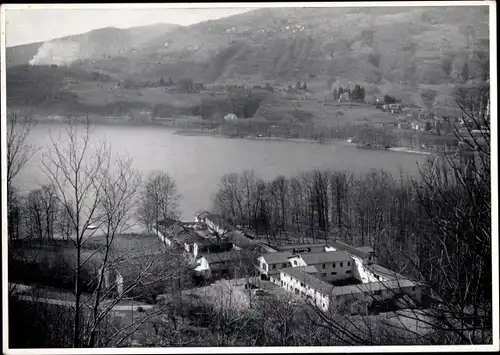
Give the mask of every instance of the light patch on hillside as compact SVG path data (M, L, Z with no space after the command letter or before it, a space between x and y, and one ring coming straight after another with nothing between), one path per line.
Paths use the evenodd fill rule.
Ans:
M53 64L58 65L66 65L70 64L76 60L80 58L80 47L79 43L71 41L55 40L46 42L39 48L37 53L29 62L30 65L49 65Z

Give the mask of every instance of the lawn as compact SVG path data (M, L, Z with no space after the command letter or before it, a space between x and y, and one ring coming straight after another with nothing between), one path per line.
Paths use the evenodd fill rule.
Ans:
M54 239L41 245L38 241L19 240L9 245L9 251L11 255L9 262L9 280L13 282L34 284L71 290L73 289L76 252L73 242L69 240ZM113 254L117 257L124 257L161 251L164 247L156 236L139 234L118 235L114 240L112 248ZM93 237L82 247L81 260L89 260L84 265L82 279L90 281L101 265L102 254L97 250L105 244L105 237L102 235ZM91 291L85 287L84 292Z

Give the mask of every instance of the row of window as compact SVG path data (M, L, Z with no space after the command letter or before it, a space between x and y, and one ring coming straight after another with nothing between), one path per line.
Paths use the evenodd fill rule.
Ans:
M262 263L261 266L262 269L268 270L267 265L268 264ZM277 264L271 264L271 269L275 270L277 268ZM280 267L284 268L290 265L287 265L289 264L284 263L280 265L282 266Z
M281 287L286 286L285 289L290 290L291 292L292 288L295 294L299 294L299 292L302 296L306 296L307 298L308 299L312 301L313 299L312 295L302 290L297 289L299 288L294 288L292 285L286 284L282 281L281 282ZM322 306L325 310L326 306L325 301L327 297L323 294L321 295L323 300ZM304 287L308 290L311 290L312 288L308 286ZM303 287L306 286L301 281L300 285ZM320 300L316 299L315 303L318 304ZM313 290L313 294L317 291Z
M349 260L347 263L347 267L350 267L351 266L351 262ZM322 269L325 269L327 264L322 264ZM343 264L343 262L340 262L340 267L344 267ZM333 263L332 266L334 268L336 268L336 263Z

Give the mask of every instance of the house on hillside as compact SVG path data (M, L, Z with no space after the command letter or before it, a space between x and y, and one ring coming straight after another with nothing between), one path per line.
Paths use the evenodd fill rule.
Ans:
M228 114L224 116L224 120L228 121L229 120L237 120L238 118L235 114L231 113Z
M426 123L425 121L412 121L411 124L411 129L421 131L425 131Z
M338 102L346 102L351 101L350 95L349 92L343 92L339 97Z
M194 270L196 275L205 279L229 278L247 276L254 271L253 263L242 251L236 250L217 253L210 253L199 255L196 260L196 266Z
M403 105L399 103L392 103L394 104L389 104L389 110L391 110L391 112L396 113L401 111L403 107Z

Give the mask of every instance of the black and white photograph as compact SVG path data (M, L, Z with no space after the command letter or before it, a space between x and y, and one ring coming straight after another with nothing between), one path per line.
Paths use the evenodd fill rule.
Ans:
M69 4L3 4L1 57L2 291L3 353L8 354L113 354L126 353L389 352L499 351L498 206L496 3L492 1L421 2L364 2Z

